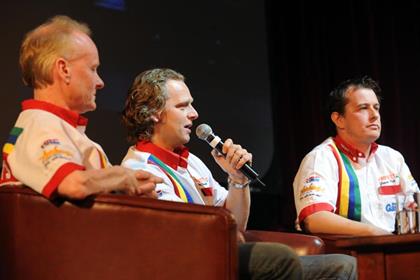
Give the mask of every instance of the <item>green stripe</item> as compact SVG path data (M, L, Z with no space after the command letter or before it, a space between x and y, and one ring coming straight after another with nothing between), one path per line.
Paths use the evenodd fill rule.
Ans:
M17 127L13 127L10 133L10 135L17 136L18 136L22 133L23 129L24 128Z
M358 178L356 174L355 173L350 161L349 160L346 155L339 150L341 157L343 160L345 167L345 169L349 177L349 185L350 183L349 190L349 212L351 211L352 213L348 213L348 216L354 220L359 221L361 220L361 201L359 185Z

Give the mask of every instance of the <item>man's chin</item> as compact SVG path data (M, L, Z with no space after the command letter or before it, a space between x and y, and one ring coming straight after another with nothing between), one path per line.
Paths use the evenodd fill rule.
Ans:
M87 107L81 109L79 113L81 114L89 112L96 110L96 103L93 103L88 106L85 106Z

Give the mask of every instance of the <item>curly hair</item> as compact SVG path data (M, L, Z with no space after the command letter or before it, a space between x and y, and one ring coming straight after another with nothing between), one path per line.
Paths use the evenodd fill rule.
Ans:
M367 76L362 76L364 77L349 79L342 82L334 89L329 93L326 106L326 118L330 119L331 113L336 112L343 116L346 104L349 102L347 97L349 93L362 88L371 89L375 94L379 102L381 101L381 89L379 85L376 81L371 78ZM329 128L332 133L336 133L336 128L334 124L329 120L330 127Z
M127 130L129 142L134 143L140 140L150 140L152 135L155 122L152 120L152 116L162 111L165 106L168 95L166 87L166 82L169 80L173 80L184 81L185 79L183 75L171 69L160 69L158 68L145 71L139 74L135 79L128 92L124 109L122 113L122 122Z
M23 77L23 81L25 85L36 89L41 88L53 83L52 70L53 65L58 57L62 57L69 59L72 52L73 46L71 42L71 37L74 32L80 32L90 36L91 32L87 25L76 21L67 16L59 15L50 19L41 25L26 34L21 45L19 62Z

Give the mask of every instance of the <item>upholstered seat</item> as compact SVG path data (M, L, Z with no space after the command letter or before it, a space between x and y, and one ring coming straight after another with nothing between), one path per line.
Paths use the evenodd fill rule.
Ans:
M27 187L0 187L0 279L193 279L236 279L237 267L237 245L236 224L230 212L223 208L194 205L121 195L101 195L77 202L62 201L54 203L37 194ZM297 246L301 254L323 253L323 244L315 237L287 233L287 238L281 239L282 233L269 233L261 231L250 231L245 234L248 239L254 241L267 239ZM309 248L303 250L301 246Z

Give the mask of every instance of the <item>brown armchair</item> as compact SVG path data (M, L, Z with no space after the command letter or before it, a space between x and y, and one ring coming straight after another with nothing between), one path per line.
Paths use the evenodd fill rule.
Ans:
M0 279L186 279L236 279L237 263L236 225L229 211L223 208L184 204L122 195L101 195L85 201L53 203L26 187L0 187ZM288 234L286 239L279 238L284 233L269 233L261 231L248 231L245 236L252 241L281 241L286 244L308 247L308 250L300 250L300 254L323 253L323 242L316 237L294 234Z

